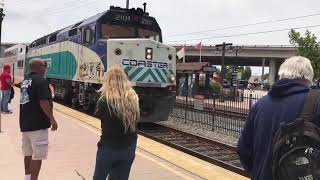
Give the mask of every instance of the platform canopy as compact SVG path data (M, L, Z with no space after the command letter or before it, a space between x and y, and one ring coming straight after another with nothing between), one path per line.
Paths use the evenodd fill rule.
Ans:
M177 63L176 68L177 73L191 73L202 72L203 65L204 66L208 66L208 62L204 62L200 63L201 62L197 62L195 63Z

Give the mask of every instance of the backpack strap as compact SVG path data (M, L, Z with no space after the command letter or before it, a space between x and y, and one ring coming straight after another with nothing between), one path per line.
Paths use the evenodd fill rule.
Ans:
M310 89L305 100L302 112L301 111L300 118L304 119L303 120L303 121L307 121L312 122L314 117L314 113L316 110L317 105L319 100L320 95L319 92L316 91L318 90Z

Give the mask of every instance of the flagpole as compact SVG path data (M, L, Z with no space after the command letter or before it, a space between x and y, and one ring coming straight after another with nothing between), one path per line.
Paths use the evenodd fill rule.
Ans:
M200 64L202 61L202 41L200 41Z
M185 63L185 59L186 49L186 42L184 46L183 49L184 47L183 59L183 63Z
M202 45L202 44L201 43L200 50L200 64L202 60L201 57Z

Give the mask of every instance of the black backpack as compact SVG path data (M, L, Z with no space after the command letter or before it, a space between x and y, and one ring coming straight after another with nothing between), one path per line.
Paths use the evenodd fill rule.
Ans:
M272 166L273 180L320 180L320 128L313 124L312 122L319 98L319 93L315 90L310 90L306 98L303 109L299 117L294 121L290 123L282 123L279 129L276 133L273 140L273 162Z

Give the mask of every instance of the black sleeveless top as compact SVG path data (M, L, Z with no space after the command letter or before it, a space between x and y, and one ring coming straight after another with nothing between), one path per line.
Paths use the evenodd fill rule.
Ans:
M95 114L93 115L101 120L101 129L102 133L99 143L98 141L98 146L107 146L112 148L119 149L126 148L134 144L136 144L137 140L137 133L135 132L131 132L129 129L126 133L121 119L116 115L112 109L109 110L107 103L105 99L99 99L99 100L96 107Z

